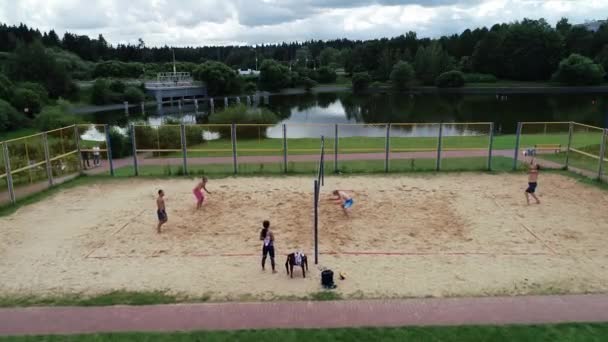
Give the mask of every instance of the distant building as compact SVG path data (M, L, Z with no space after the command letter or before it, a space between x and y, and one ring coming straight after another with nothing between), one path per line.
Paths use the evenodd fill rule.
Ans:
M595 32L597 32L602 24L608 23L608 20L593 20L595 21L590 21L582 24L574 25L576 26L580 26L584 27L588 30Z
M238 71L239 75L244 76L258 76L260 75L260 71L259 70L245 69L238 69Z

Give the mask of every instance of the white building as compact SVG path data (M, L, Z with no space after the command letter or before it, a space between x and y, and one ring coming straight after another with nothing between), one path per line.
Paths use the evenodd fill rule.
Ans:
M244 76L258 76L260 75L260 71L259 70L245 69L238 69L238 71L239 75Z

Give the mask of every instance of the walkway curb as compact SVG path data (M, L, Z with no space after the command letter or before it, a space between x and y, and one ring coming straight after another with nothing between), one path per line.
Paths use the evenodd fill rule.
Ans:
M41 307L0 309L0 335L49 334L150 331L158 332L204 330L228 330L282 328L317 328L452 325L525 324L579 322L608 322L608 295L565 295L561 296L532 296L465 298L435 298L392 300L353 300L318 302L219 303L137 306L83 307Z

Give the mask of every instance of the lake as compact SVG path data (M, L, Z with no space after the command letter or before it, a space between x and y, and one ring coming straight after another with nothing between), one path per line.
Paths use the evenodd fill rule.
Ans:
M390 133L399 136L427 136L436 135L438 125L424 125L424 123L479 122L494 122L496 131L500 133L514 133L518 121L573 121L601 127L608 127L608 95L596 94L560 94L556 95L530 94L520 94L501 97L490 95L455 95L449 94L415 95L392 93L356 95L348 92L288 95L275 95L270 97L268 107L278 115L281 120L280 124L288 124L289 137L317 137L321 134L333 136L333 128L330 124L377 123L420 123L421 125L396 129ZM86 114L93 122L124 126L133 121L146 121L154 126L160 124L169 118L187 123L206 123L208 118L208 109L202 103L199 108L199 113L195 114L194 106L184 106L179 114L177 106L164 106L162 116L154 105L145 110L151 115L142 116L139 108L132 108L129 116L125 115L123 110ZM345 125L340 127L340 136L383 136L386 130L381 127ZM446 126L449 131L444 131L444 135L464 135L475 134L475 127L464 127ZM281 137L282 131L278 125L266 131L268 137ZM216 101L216 111L221 109L224 101ZM326 127L305 124L328 124Z

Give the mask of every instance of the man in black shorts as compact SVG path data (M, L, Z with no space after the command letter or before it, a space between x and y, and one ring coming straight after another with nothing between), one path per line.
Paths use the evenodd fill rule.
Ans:
M263 242L262 256L262 269L265 270L265 262L268 254L270 256L271 264L273 273L276 273L275 267L275 263L274 238L272 231L270 231L269 226L270 224L268 220L264 220L263 223L263 228L260 233L260 238Z
M157 229L157 233L161 233L161 226L167 222L168 221L168 217L166 211L164 199L164 194L163 190L159 190L158 193L158 197L156 201L157 203L157 213L159 224L158 222Z
M529 164L528 179L528 187L525 192L526 199L528 206L530 203L530 195L535 199L537 204L540 204L540 200L538 198L535 194L536 189L538 184L539 166L536 162L533 157Z

